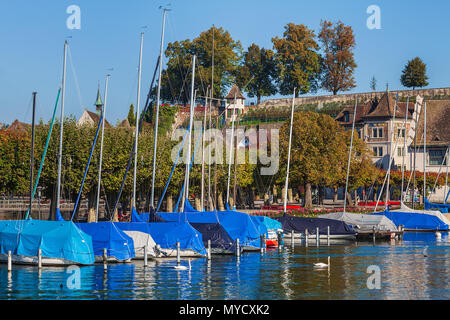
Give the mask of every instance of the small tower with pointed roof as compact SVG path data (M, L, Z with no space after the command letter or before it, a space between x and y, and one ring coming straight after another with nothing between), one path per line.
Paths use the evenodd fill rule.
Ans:
M227 119L231 119L232 121L234 111L235 117L244 113L245 109L245 98L239 88L235 83L225 98L226 102L226 112L225 114ZM232 110L235 109L237 110Z
M102 111L103 103L101 98L100 89L100 83L98 86L97 97L96 101L94 105L96 106L96 111L98 115L101 115Z

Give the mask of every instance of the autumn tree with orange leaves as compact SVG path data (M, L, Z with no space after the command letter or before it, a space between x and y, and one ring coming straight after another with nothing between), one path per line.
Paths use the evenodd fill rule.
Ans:
M322 61L322 87L335 95L340 91L347 91L355 87L354 70L357 66L355 62L353 50L356 44L352 28L345 25L340 21L334 24L326 20L321 22L321 30L318 36L321 43L324 53Z

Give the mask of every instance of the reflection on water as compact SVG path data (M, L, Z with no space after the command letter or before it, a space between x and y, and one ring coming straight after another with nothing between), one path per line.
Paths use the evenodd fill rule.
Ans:
M54 268L46 267L39 271L36 267L22 266L13 266L13 273L8 273L5 265L0 265L0 299L189 299L388 299L450 299L450 286L448 281L450 274L450 243L448 233L442 233L442 238L439 242L433 233L406 233L402 242L357 243L352 241L346 244L317 246L286 245L282 250L269 250L265 253L246 253L239 256L213 256L211 262L204 258L192 259L190 270L175 270L176 260L150 261L145 269L141 260L128 264L108 265L108 269L105 273L102 265L80 267L80 289L69 289L68 280L71 275L66 268ZM371 265L378 265L381 271L381 289L368 289L366 284L369 274L366 268ZM326 263L330 255L330 268L318 269L313 267L314 263L321 262ZM188 266L188 260L182 260L181 264Z

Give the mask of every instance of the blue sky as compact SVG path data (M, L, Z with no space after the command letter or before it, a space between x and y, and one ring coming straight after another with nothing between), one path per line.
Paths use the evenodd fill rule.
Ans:
M226 1L204 0L170 0L164 1L140 0L34 0L13 0L0 2L0 123L10 123L16 119L31 123L31 92L38 91L37 119L49 120L62 76L63 41L69 36L70 56L67 66L67 76L65 114L79 117L85 108L93 109L99 80L103 95L105 76L113 67L109 84L107 119L113 124L125 118L130 104L137 101L137 72L140 32L144 31L144 45L142 79L142 97L146 96L159 50L162 20L162 11L157 7L171 3L167 19L165 44L174 40L192 39L214 24L227 30L235 40L240 40L244 48L254 43L266 48L272 48L271 37L281 36L287 23L304 24L318 33L321 19L333 21L340 20L353 28L356 39L355 59L358 66L355 73L357 87L350 92L369 92L369 82L372 76L376 77L378 90L385 89L387 82L391 89L403 89L399 80L402 68L408 60L418 56L426 63L430 89L449 86L450 65L449 60L450 45L447 20L450 13L450 1L414 1L348 0L344 1L328 0L317 1L285 0L230 0ZM69 30L66 26L67 15L66 8L71 5L78 5L81 10L81 30ZM378 5L381 10L381 29L369 30L365 24L369 15L365 10L371 5ZM320 90L317 95L328 94Z

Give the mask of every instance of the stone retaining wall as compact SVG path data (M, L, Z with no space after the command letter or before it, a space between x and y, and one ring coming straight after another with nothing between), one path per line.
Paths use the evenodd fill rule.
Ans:
M381 97L386 91L378 91L376 92L372 92L349 94L330 95L322 96L299 97L295 99L295 105L318 103L320 104L334 102L347 102L357 100L363 102L365 102L375 96ZM401 90L389 91L395 95L398 93L400 97L415 96L418 94L422 96L437 96L450 95L450 88L438 88L434 89L427 89L405 90ZM283 98L281 99L272 99L266 100L255 106L256 108L273 107L290 106L292 103L292 98Z

